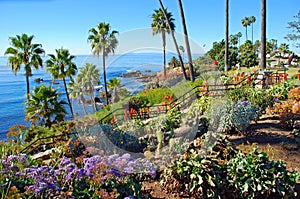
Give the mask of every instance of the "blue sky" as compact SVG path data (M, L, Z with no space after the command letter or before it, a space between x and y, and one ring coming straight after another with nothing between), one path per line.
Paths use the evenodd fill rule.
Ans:
M157 0L111 0L107 1L101 0L0 0L0 57L4 54L5 49L9 46L9 37L24 33L35 35L34 43L41 43L47 54L53 53L55 49L63 47L69 49L72 54L91 54L90 46L87 42L88 30L97 24L104 21L110 23L113 29L118 30L120 34L119 37L131 31L137 33L136 29L149 29L151 22L151 15L154 9L160 8ZM191 39L205 50L209 50L214 41L220 41L224 36L225 23L224 12L225 0L182 0L184 6L189 35ZM287 42L283 37L290 31L287 28L287 23L294 20L293 16L295 16L300 8L299 0L267 0L267 39L275 38L280 42ZM243 35L242 41L245 41L245 29L241 25L241 19L247 16L255 16L257 20L254 26L254 39L260 39L260 27L261 19L260 15L261 5L261 0L230 0L230 33L234 34L240 31ZM182 33L181 21L178 8L177 0L163 0L164 4L173 14L175 19L176 29L178 33ZM123 41L122 39L123 47L120 41L120 48L124 51L132 49L131 45L144 47L149 39L144 40L131 38ZM251 28L248 29L248 37L251 38ZM300 49L293 48L291 43L292 49L300 53ZM160 37L156 36L159 41Z

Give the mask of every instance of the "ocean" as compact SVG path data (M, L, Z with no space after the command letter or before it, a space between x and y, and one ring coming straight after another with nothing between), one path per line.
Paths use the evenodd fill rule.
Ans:
M11 69L7 64L7 57L0 57L0 140L5 140L9 128L17 124L29 126L29 122L24 120L25 116L24 112L25 108L26 81L23 68L15 75ZM121 77L121 75L131 71L139 70L143 73L149 73L148 70L150 70L150 73L155 73L163 69L163 57L162 53L126 53L128 54L116 55L112 55L108 57L106 62L107 77L107 81L114 77ZM102 60L90 55L77 55L74 61L79 69L86 63L91 63L95 64L99 67L101 75L100 84L103 85ZM37 70L33 69L33 76L30 77L30 84L31 90L36 86L41 84L34 81L37 78L44 79L43 84L50 85L52 79L49 73L46 72L46 67L43 68ZM143 88L143 83L134 78L121 78L121 85L133 92L137 91ZM62 80L56 80L59 84L54 85L55 88L58 88L62 98L66 98L64 91ZM72 102L75 113L79 116L83 114L83 109L78 103ZM167 55L167 62L175 55L169 52ZM88 107L88 112L92 112L92 107ZM68 106L65 110L69 111ZM48 59L45 56L43 60Z

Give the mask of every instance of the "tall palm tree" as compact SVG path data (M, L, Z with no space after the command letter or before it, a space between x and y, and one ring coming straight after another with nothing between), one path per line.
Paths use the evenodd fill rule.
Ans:
M32 41L34 37L33 35L29 36L27 34L24 34L20 35L16 35L16 37L10 37L11 47L7 48L4 55L8 55L9 64L12 68L13 72L16 74L20 69L22 65L24 65L25 71L26 80L27 88L27 99L29 100L30 87L30 83L29 78L32 74L32 71L31 66L33 66L37 69L43 66L43 62L41 56L41 55L45 53L45 52L42 48L42 44L33 44Z
M108 94L106 78L106 73L105 60L107 56L111 53L114 53L118 43L116 36L117 32L119 31L111 30L111 27L109 23L108 23L103 22L98 24L95 28L91 28L89 31L90 35L88 37L88 42L91 43L93 54L99 57L101 52L102 52L103 69L104 83L106 97L106 101L107 105L109 103L108 98Z
M79 97L79 102L81 102L83 106L85 116L86 115L87 115L86 105L86 101L84 97L84 93L85 93L83 88L82 85L81 86L79 82L78 84L77 76L75 80L75 81L70 82L69 85L70 98L74 100L78 99Z
M225 32L225 67L224 69L226 74L228 70L229 51L228 53L229 47L229 0L226 0L225 19L226 17L225 27L226 25Z
M100 72L98 68L94 64L86 63L84 67L81 67L79 73L76 78L76 80L83 88L85 92L89 94L91 99L91 103L93 104L94 111L96 111L96 107L95 100L94 91L95 93L94 85L98 85L99 83L100 76Z
M175 46L176 50L178 56L182 71L183 75L185 80L188 80L187 73L186 75L185 67L183 62L182 57L180 53L179 47L174 34L174 31L171 31L171 35ZM168 16L166 12L165 11L164 5L163 4L161 0L158 0L159 2L164 15L169 26L173 26L172 25L168 19Z
M242 26L245 27L246 33L246 40L248 40L247 28L250 24L249 18L248 17L244 17L246 18L242 19Z
M261 0L262 7L261 8L262 21L261 24L261 61L260 66L261 64L261 69L263 69L263 71L266 67L266 0Z
M189 41L188 34L186 26L186 24L182 2L181 0L178 0L179 7L180 11L180 15L181 15L183 31L185 39L185 41L187 52L189 66L190 74L190 78L193 83L195 79L194 71L193 62L191 53Z
M30 94L30 98L26 103L27 105L25 111L26 114L25 119L30 121L32 124L45 125L49 127L54 123L58 121L63 121L65 116L66 112L63 105L67 103L63 101L58 99L60 94L58 92L57 94L57 89L53 89L51 86L47 88L43 83L42 85L35 87L32 94Z
M252 44L253 42L253 25L256 21L256 18L254 16L250 16L252 17L249 17L249 23L251 24L252 28Z
M152 34L155 35L160 34L162 35L163 53L164 75L165 78L166 76L166 54L165 50L166 46L166 34L168 34L175 29L174 18L172 18L172 13L170 12L168 12L167 7L165 10L167 17L170 23L170 26L169 26L165 17L164 14L163 10L160 8L161 9L154 10L154 12L152 15L152 24L151 22Z
M113 78L109 80L108 85L110 89L114 91L114 99L111 101L114 103L118 101L119 100L118 91L118 87L119 87L121 83L121 79L117 78Z
M74 117L73 109L71 103L67 86L66 79L66 78L70 78L71 81L73 81L73 76L76 74L77 68L76 64L73 61L75 57L76 56L70 55L69 50L61 48L62 49L56 49L56 55L52 54L48 54L49 58L50 59L46 60L47 72L51 72L50 73L53 77L53 79L59 79L63 80L66 95L70 109L72 117Z

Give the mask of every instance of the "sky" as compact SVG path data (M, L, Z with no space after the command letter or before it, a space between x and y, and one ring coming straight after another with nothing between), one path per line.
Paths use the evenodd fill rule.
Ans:
M121 53L133 51L137 49L159 49L161 45L161 36L152 36L150 26L152 21L151 17L153 10L159 8L159 4L157 0L59 0L0 0L0 56L3 56L6 49L10 46L9 42L9 38L24 33L35 36L33 43L41 43L47 54L55 53L55 49L62 48L69 49L70 53L74 55L86 55L91 54L90 44L87 42L88 32L90 28L94 27L101 22L105 22L110 23L111 27L119 32L119 45L117 49L117 53ZM192 45L192 51L198 51L195 53L202 53L201 50L206 51L210 49L214 41L219 41L224 38L225 26L225 0L182 0L184 9L188 32ZM283 38L290 31L287 27L289 22L295 20L294 16L300 11L300 4L299 0L267 0L267 39L277 39L279 43L286 43L290 44L290 48L300 54L300 49L294 48L292 44ZM254 24L254 39L260 39L261 13L261 0L230 0L229 14L230 21L229 33L234 34L240 32L244 35L240 41L245 42L245 29L241 24L241 20L246 16L256 16L256 21ZM175 21L177 36L182 35L182 31L181 20L177 0L163 0L164 5L172 12ZM249 26L248 31L248 38L251 38L251 29ZM183 40L179 39L179 44L184 44ZM167 41L167 45L171 46L171 42ZM172 46L168 49L172 52Z

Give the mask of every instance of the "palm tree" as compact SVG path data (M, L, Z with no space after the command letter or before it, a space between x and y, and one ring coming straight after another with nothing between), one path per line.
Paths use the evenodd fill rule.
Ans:
M111 101L114 103L118 101L119 100L118 91L118 87L119 87L121 83L121 79L117 78L113 78L109 80L108 85L110 89L114 91L114 99Z
M256 21L256 18L253 16L252 15L249 19L249 24L250 22L249 26L251 23L252 29L252 44L253 42L253 25Z
M71 56L68 50L66 49L60 48L62 49L56 49L56 55L50 54L48 55L50 59L46 60L47 70L53 77L53 79L59 79L63 80L66 95L70 109L72 117L74 117L74 115L69 95L66 80L67 76L72 82L73 80L72 76L76 75L77 67L73 60L76 57L72 55Z
M234 46L236 46L238 43L238 38L237 34L233 35L230 35L229 38L229 42Z
M262 18L261 27L261 61L260 66L261 64L261 69L263 69L263 71L266 67L266 0L262 0L261 3L262 4L261 11Z
M185 48L181 45L180 44L179 49L182 53L182 57L184 61L184 58Z
M279 46L278 50L279 54L279 64L280 62L280 58L284 56L282 55L286 55L285 54L290 52L289 49L289 45L285 43L283 43Z
M23 66L24 64L27 87L27 97L29 101L30 86L30 83L29 78L32 74L32 71L31 66L33 66L37 69L43 66L43 62L41 56L41 55L45 53L45 52L42 48L42 44L33 44L32 41L34 37L33 35L29 36L27 34L24 34L20 35L16 35L16 37L10 37L11 47L7 48L4 55L8 55L9 65L11 66L14 73L17 74L21 67L22 64Z
M236 34L238 38L239 45L240 47L240 38L242 37L242 33L240 32L239 32Z
M185 19L184 12L182 4L182 1L180 0L178 0L179 7L180 11L180 15L181 15L183 31L185 39L185 41L187 52L189 66L190 74L190 78L193 83L195 79L193 63L190 47L188 36L188 32L187 31Z
M90 95L91 101L92 105L93 104L94 111L96 111L96 106L94 92L95 92L94 85L98 85L99 83L100 76L100 72L98 68L94 64L86 63L84 67L80 68L79 74L77 75L76 80L83 88L85 92L86 92Z
M169 13L166 7L165 11L168 19L170 23L170 27L168 24L164 15L164 13L162 9L154 10L154 12L152 15L152 24L151 22L152 34L155 35L160 34L162 35L163 53L164 74L164 77L166 77L166 54L165 50L166 46L166 34L170 34L170 31L173 31L175 28L174 22L174 18L172 18L172 14L170 11Z
M86 111L85 101L86 101L84 97L84 90L83 88L77 80L77 76L75 80L75 81L70 82L69 84L70 98L74 100L78 99L79 97L79 102L81 102L83 106L85 116L86 114L87 116L87 109Z
M90 35L88 37L88 42L91 43L93 54L99 57L100 53L102 52L103 69L104 83L106 98L106 103L108 104L109 103L108 99L108 95L106 77L105 59L110 53L114 53L118 43L116 36L118 32L118 31L113 30L112 31L109 23L101 22L103 23L98 24L95 28L91 28L89 31Z
M250 24L249 18L248 17L244 17L246 18L242 19L242 26L245 27L246 31L246 40L248 40L247 28Z
M229 46L228 43L229 45L229 0L226 0L226 9L225 13L226 17L224 18L226 18L225 39L225 67L224 69L226 74L228 70L228 63L229 65L228 60L229 54L228 50Z
M185 68L179 48L174 34L174 31L171 31L171 35L175 46L176 50L180 63L183 75L185 80L188 80L187 74L186 73ZM172 27L172 25L168 19L168 16L166 12L165 11L164 5L163 4L161 0L158 0L160 4L161 8L161 10L162 10L166 20L170 28L171 25Z
M42 85L35 87L32 94L30 94L30 98L26 103L27 105L25 111L26 114L25 119L30 121L32 124L45 125L49 127L54 123L59 121L63 121L66 113L66 111L63 105L67 103L61 100L58 100L60 94L56 90L51 87L46 87L43 83Z

